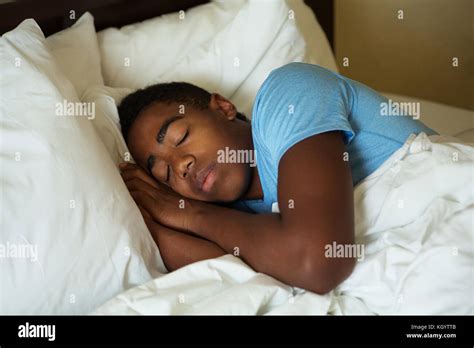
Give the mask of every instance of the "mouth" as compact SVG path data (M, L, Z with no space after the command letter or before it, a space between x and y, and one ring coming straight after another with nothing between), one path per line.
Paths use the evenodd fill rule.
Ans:
M197 175L197 186L200 191L206 192L210 192L216 180L216 164L213 162L206 167L201 170Z

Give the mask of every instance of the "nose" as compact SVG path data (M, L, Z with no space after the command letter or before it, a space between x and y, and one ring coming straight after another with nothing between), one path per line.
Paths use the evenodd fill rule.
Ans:
M176 165L176 169L175 167L176 172L181 179L185 179L188 176L191 169L194 165L195 164L195 160L194 156L190 155L185 155L178 159L177 158Z

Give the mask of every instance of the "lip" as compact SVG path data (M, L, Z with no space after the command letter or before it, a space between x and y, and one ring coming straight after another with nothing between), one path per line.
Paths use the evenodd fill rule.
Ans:
M198 188L200 191L209 192L211 189L215 181L216 177L216 165L215 163L211 163L197 174L197 184Z

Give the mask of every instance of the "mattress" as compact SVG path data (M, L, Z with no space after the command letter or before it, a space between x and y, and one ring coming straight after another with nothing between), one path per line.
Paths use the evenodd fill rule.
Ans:
M464 142L474 143L474 111L456 107L436 102L397 94L382 93L388 98L394 101L401 102L420 102L420 120L425 124L440 134L453 136Z

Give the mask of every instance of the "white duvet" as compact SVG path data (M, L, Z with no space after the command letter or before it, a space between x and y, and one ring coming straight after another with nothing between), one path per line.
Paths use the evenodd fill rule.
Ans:
M97 309L95 314L457 314L474 313L473 269L474 169L474 148L453 138L433 136L429 137L422 133L416 137L412 135L403 146L374 173L357 186L354 193L355 207L356 242L364 245L364 259L358 262L352 275L334 291L325 295L320 295L287 286L271 277L255 272L238 258L230 255L189 265L120 294Z

